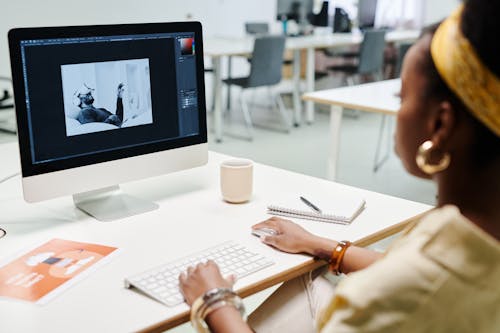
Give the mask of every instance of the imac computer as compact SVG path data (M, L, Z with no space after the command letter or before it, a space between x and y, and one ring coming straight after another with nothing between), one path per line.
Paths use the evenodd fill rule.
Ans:
M9 32L9 41L21 162L23 194L26 201L35 202L72 194L76 206L95 218L105 221L118 219L157 208L157 204L121 193L118 185L124 182L146 178L206 164L208 159L202 35L201 23L195 22L135 24L14 29Z

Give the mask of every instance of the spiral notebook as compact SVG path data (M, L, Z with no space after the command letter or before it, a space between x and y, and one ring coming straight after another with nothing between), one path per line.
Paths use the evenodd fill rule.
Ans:
M322 200L318 200L313 197L307 197L314 205L321 209L321 213L315 211L300 200L300 196L296 196L295 199L290 199L283 202L270 205L266 208L268 214L299 218L340 224L350 224L364 209L366 205L366 201L362 198L349 196L334 198L328 201Z

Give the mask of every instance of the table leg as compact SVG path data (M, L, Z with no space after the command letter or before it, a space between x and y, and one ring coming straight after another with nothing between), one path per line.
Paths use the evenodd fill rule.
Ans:
M227 84L227 110L230 111L231 109L231 85L229 84ZM227 67L228 72L227 77L229 80L232 76L232 57L230 56L228 56L227 61L228 62Z
M293 96L294 118L294 126L298 127L301 121L301 115L302 109L300 97L300 50L294 50L293 63Z
M330 113L330 149L328 158L327 175L327 179L334 181L336 180L337 172L337 165L340 147L340 134L342 118L343 108L339 106L331 106Z
M214 122L215 136L216 142L222 142L222 135L223 131L222 126L222 94L221 89L222 91L221 70L221 57L215 57L212 59L214 82L213 80L215 94L214 95Z
M306 72L306 92L314 92L315 67L314 48L309 48L307 49ZM314 121L314 103L311 101L305 101L306 116L306 120L308 124L312 124Z

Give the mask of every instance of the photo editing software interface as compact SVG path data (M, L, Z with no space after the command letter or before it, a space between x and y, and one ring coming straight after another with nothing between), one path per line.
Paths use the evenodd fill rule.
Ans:
M100 153L158 143L200 135L200 126L194 32L177 32L148 34L21 40L21 52L31 157L33 165L40 164Z

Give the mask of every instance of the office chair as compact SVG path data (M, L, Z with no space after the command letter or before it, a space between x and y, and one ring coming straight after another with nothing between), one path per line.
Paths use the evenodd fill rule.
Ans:
M0 109L12 108L13 106L13 104L11 103L7 103L7 99L8 100L12 97L9 92L8 90L4 89L3 92L2 96L0 96ZM0 81L6 81L11 83L11 79L6 77L1 77L0 75Z
M354 85L353 76L358 75L365 76L371 76L377 79L382 79L382 73L384 62L385 34L385 30L369 30L364 33L364 37L360 47L360 50L357 64L353 64L329 66L328 70L332 72L343 72L346 76L348 85Z
M0 111L5 110L10 110L14 108L14 106L12 100L11 101L12 96L9 92L8 90L4 89L1 96L0 97ZM0 125L0 132L4 132L10 134L16 134L16 132L9 128L4 127ZM6 81L11 82L11 79L6 77L0 77L0 81Z
M282 68L283 56L285 45L285 36L262 36L255 39L250 65L250 73L247 77L233 78L227 79L223 81L225 84L238 86L242 89L240 95L240 104L248 134L248 139L253 139L253 126L245 94L245 90L253 88L273 86L281 82L282 76ZM285 125L285 130L288 132L291 127L291 120L287 115L283 101L279 93L274 95L274 102L273 106L277 106L279 112Z
M247 34L257 36L261 36L268 35L269 33L269 24L265 22L249 22L245 23L245 30ZM284 59L283 62L284 65L292 65L293 63L293 59ZM248 60L250 63L251 59L249 56Z
M247 34L257 36L267 35L269 32L269 24L265 22L245 22L245 30ZM228 86L227 101L227 106L230 110L231 102L231 89L229 84ZM232 64L231 66L231 55L228 58L228 75L230 76ZM204 72L210 72L214 70L209 69ZM251 58L247 58L248 62L251 63ZM213 95L215 96L215 91Z
M269 27L268 23L264 22L249 22L245 23L245 30L247 34L254 35L265 35L269 33Z
M378 171L388 158L391 150L392 150L391 141L392 123L390 123L391 120L387 119L386 115L383 115L382 120L380 125L379 134L377 141L377 145L376 152L374 160L373 169L374 173ZM395 72L397 77L401 76L400 75L403 61L406 54L409 49L413 44L411 43L401 43L398 48L398 53ZM380 159L379 159L382 141L382 138L386 121L388 122L387 135L387 150L384 156Z

